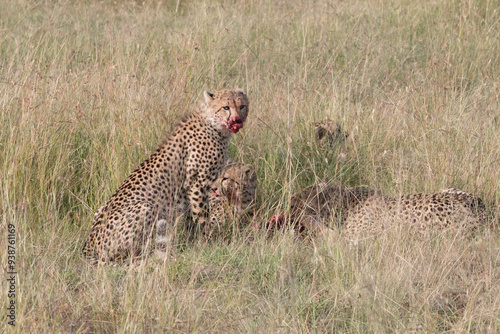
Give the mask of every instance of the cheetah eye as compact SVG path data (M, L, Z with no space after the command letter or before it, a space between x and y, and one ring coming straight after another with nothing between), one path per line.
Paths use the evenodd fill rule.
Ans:
M240 108L240 110L243 110L246 106L245 105L241 105Z
M228 110L231 108L228 106L224 106L223 109L227 111Z

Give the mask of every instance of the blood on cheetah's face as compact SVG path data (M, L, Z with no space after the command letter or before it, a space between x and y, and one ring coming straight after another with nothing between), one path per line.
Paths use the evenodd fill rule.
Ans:
M248 99L245 93L239 89L234 90L220 90L213 94L206 91L204 93L206 107L206 116L210 123L218 130L222 132L237 133L243 126L248 114Z

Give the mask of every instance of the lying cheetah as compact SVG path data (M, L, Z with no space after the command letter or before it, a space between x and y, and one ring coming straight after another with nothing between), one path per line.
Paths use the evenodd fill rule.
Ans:
M212 184L211 190L212 194L209 198L210 218L210 234L216 229L224 231L230 223L236 220L243 220L252 215L255 207L255 199L257 183L257 176L253 166L249 164L238 163L230 159L219 178Z
M315 138L318 143L322 145L327 143L331 148L335 148L344 145L347 139L348 135L337 122L329 119L324 120L319 122L314 123L314 128Z
M325 223L332 220L337 224L345 229L348 238L355 238L363 232L372 235L389 228L397 223L410 225L422 232L436 228L445 228L449 227L474 229L487 223L486 209L480 198L457 189L450 188L439 193L406 195L398 198L391 198L383 195L371 189L362 187L354 188L348 188L332 187L322 183L318 185L309 186L293 196L291 202L291 214L288 221L300 232L311 231L327 236L331 233ZM282 215L271 219L267 226L280 228L286 222L286 218Z
M242 90L220 90L214 94L205 92L204 101L200 107L182 120L153 154L136 169L131 174L105 204L94 215L91 231L83 250L84 257L102 262L107 262L141 254L149 243L156 227L154 222L165 221L165 225L172 225L179 215L190 214L196 222L203 224L208 220L207 201L209 188L219 174L227 158L228 145L231 134L236 133L242 128L248 114L248 98Z

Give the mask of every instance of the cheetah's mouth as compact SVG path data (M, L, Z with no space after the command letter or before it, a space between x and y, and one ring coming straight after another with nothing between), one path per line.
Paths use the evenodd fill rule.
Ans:
M232 133L237 133L242 127L243 129L243 121L241 120L232 120L228 123L227 127L228 131Z

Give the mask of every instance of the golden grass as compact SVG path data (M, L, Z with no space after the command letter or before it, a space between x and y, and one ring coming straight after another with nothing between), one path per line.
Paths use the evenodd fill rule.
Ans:
M202 90L236 86L246 90L251 100L251 114L244 130L233 137L230 153L233 158L254 164L259 175L261 208L256 220L265 219L287 205L291 193L323 177L344 185L367 185L393 195L455 187L480 195L494 212L498 210L500 170L500 14L497 1L456 2L368 1L341 2L317 1L151 1L71 1L47 2L22 1L0 2L0 207L3 231L8 223L16 225L17 308L15 329L7 324L6 251L1 250L0 331L25 332L347 332L500 332L500 239L496 228L470 240L439 234L425 241L414 238L410 233L396 232L352 249L340 235L334 244L296 242L286 234L269 240L259 234L248 237L244 230L229 242L184 241L176 260L149 259L134 267L91 267L82 260L81 251L95 210L106 201L127 175L154 150L179 117L201 96ZM310 123L328 117L340 121L350 134L345 159L320 151L311 141Z

